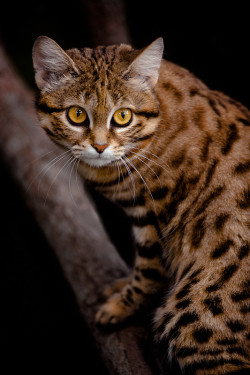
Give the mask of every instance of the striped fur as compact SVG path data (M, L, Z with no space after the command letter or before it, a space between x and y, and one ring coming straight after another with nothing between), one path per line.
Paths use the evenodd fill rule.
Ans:
M54 141L70 149L75 157L79 159L79 173L99 191L122 208L131 220L137 252L134 268L129 278L118 282L106 292L108 299L95 316L100 325L113 325L121 323L140 311L161 291L165 292L165 298L155 313L154 324L156 340L164 347L164 358L177 363L184 374L243 374L250 370L247 340L249 336L249 284L248 277L249 241L249 213L250 191L249 185L250 153L249 133L250 113L243 106L221 93L211 90L186 70L162 59L162 40L158 39L146 49L138 51L126 45L78 49L62 51L56 43L45 37L40 37L34 47L33 54L36 79L40 91L37 101L37 108L42 127ZM66 111L70 106L79 106L85 109L89 118L89 122L77 127L67 122ZM120 108L130 108L134 114L129 126L116 127L112 119L113 113ZM94 150L94 144L109 145L100 155Z

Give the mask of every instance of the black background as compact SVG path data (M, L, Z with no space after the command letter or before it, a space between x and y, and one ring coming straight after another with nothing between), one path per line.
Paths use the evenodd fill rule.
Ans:
M67 371L72 374L85 373L105 373L89 333L79 313L72 293L51 250L28 212L5 164L2 160L0 164L1 234L1 257L0 270L2 278L0 340L2 348L1 355L8 370L2 373L10 373L13 367L36 374L46 370ZM164 57L189 69L212 88L222 91L250 107L250 101L248 93L249 83L249 10L246 1L244 7L240 1L223 4L223 2L201 1L199 5L188 2L172 2L155 0L150 2L125 0L126 17L132 41L135 47L142 48L161 35L164 39L165 45ZM6 4L1 10L1 35L8 53L15 67L30 87L34 87L31 51L34 40L41 34L54 38L63 48L90 46L90 34L86 26L86 20L78 2L60 3L45 0L34 4L30 3Z

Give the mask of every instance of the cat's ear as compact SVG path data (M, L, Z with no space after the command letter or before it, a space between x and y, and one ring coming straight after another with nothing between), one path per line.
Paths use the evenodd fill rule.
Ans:
M158 81L159 71L160 66L162 58L164 46L163 42L163 38L160 37L153 42L148 46L141 51L130 65L128 70L127 75L131 77L130 83L135 85L139 82L141 87L146 89L150 87L154 87Z
M35 80L37 85L40 90L47 89L45 88L51 89L58 85L60 78L65 77L73 72L78 73L77 67L75 65L73 61L61 47L53 40L45 36L41 36L36 39L33 48L33 64L35 72Z

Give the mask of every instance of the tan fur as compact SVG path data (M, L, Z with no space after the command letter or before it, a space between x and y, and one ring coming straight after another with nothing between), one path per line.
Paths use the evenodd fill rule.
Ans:
M72 150L73 155L80 160L79 173L100 192L123 208L131 219L138 254L133 272L127 283L119 282L108 291L109 298L97 313L97 321L103 325L121 323L143 308L152 295L164 289L166 297L155 314L154 322L157 340L166 346L168 360L177 361L184 374L227 374L250 368L247 340L249 336L249 303L248 259L249 253L249 200L250 138L249 133L250 115L247 109L224 94L211 90L185 69L163 60L157 74L162 51L162 42L160 38L143 51L137 51L125 45L66 51L70 59L69 65L56 74L48 69L47 56L38 65L39 47L49 44L48 55L53 49L53 41L42 36L36 44L33 51L37 77L46 77L48 84L44 83L37 102L38 112L43 127L54 141ZM79 106L85 109L89 117L89 124L78 128L68 123L65 112L69 106ZM130 108L133 113L133 121L122 129L112 125L112 115L118 108ZM99 155L92 150L94 144L109 144L108 148Z

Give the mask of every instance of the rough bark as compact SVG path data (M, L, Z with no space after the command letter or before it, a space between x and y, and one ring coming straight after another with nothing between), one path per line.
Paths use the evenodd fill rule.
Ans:
M81 312L91 331L104 361L111 374L129 375L147 375L160 373L153 359L147 342L148 334L144 327L132 326L108 333L97 328L94 322L95 313L100 303L100 297L103 287L119 276L127 274L128 268L123 261L110 241L93 206L84 191L82 183L77 183L72 167L62 168L66 160L50 163L52 159L62 152L49 140L40 127L34 109L34 97L14 71L0 45L0 142L1 154L9 167L22 192L24 199L58 259L66 277L74 292Z

